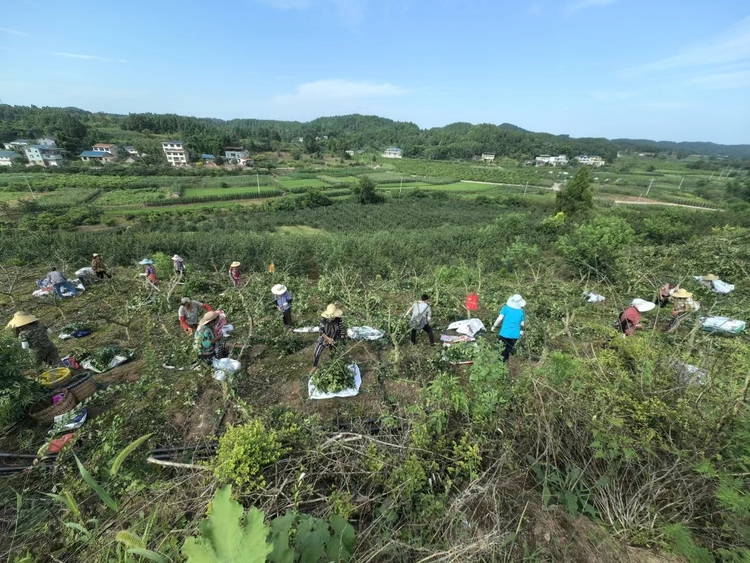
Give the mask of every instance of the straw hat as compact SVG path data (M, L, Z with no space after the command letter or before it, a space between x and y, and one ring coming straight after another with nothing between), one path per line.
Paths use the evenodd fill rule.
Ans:
M6 326L7 329L19 328L40 320L38 318L30 314L23 312L17 311L11 320Z
M702 281L715 281L719 280L719 277L713 274L709 274L707 275L702 277Z
M215 311L209 311L202 317L198 324L201 326L205 325L219 318L219 313Z
M506 305L514 309L521 309L526 306L526 302L520 294L515 294L509 298Z
M93 257L97 257L101 255L97 253L96 253L95 253L91 256Z
M638 298L632 300L630 305L636 308L640 312L646 312L651 310L655 308L656 304L655 303Z
M287 290L286 286L282 284L275 284L271 289L272 294L279 296L284 294Z
M242 264L240 262L236 261L235 261L230 264L230 267L238 267Z
M141 265L149 265L153 264L153 261L147 258L145 258L138 263Z
M343 311L336 306L336 305L332 303L327 306L326 310L321 313L321 317L328 319L338 318L343 315Z
M693 294L682 288L681 288L673 293L672 292L672 297L680 299L690 298Z
M172 260L176 260L179 261L184 260L179 255L175 254L174 256L173 254Z

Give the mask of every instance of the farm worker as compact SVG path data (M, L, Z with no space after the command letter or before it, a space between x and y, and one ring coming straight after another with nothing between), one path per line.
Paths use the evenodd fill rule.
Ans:
M275 298L277 309L283 313L283 325L290 328L292 327L292 314L291 307L293 298L291 294L285 285L281 284L276 284L270 289Z
M422 294L419 301L414 302L406 312L404 317L408 317L411 313L411 318L409 321L409 326L411 330L410 337L412 344L416 344L416 336L418 330L424 330L428 335L429 341L431 346L435 346L434 334L430 324L432 312L428 302L430 297L426 294Z
M192 335L197 327L199 321L198 316L201 309L205 310L207 312L213 311L213 308L207 304L190 298L191 297L183 297L181 300L181 304L178 310L178 316L180 324L188 335Z
M152 284L157 285L158 283L156 277L156 271L154 266L153 261L147 258L145 258L138 263L145 266L144 274Z
M271 262L269 266L269 273L273 275L275 272L275 266L274 262Z
M343 312L334 304L329 304L326 309L321 314L320 331L320 335L315 345L313 357L313 366L311 373L315 372L324 349L329 348L332 354L339 343L344 341L346 331L342 319Z
M94 253L92 256L91 267L94 271L97 277L101 280L103 280L105 276L110 279L113 276L107 272L106 264L100 254Z
M503 362L507 362L518 340L523 334L523 329L525 326L525 314L523 308L527 303L519 294L515 294L508 299L506 303L500 310L497 318L492 326L493 331L497 326L502 324L498 337L504 347L502 354Z
M655 308L656 304L636 297L631 303L621 314L619 318L620 329L626 337L634 334L636 330L644 328L639 324L642 317L641 313L649 311Z
M713 291L714 289L714 282L719 280L719 277L713 274L709 274L702 277L701 282L704 287Z
M200 360L210 363L214 358L218 357L216 351L217 347L217 343L222 337L221 333L217 335L216 325L219 318L219 313L215 311L208 311L200 320L195 331L194 342Z
M677 329L680 323L693 312L700 310L700 303L692 299L692 294L684 289L680 289L673 293L671 297L673 302L672 317L667 329L667 333L674 333Z
M235 261L230 264L229 272L229 276L235 288L239 288L241 285L241 273L240 269L241 263L237 261Z
M77 296L78 292L73 286L56 268L52 268L52 269L47 276L47 281L53 286L56 293L61 299L63 297L62 288L65 288L72 293L72 296Z
M659 291L655 303L659 305L660 308L664 308L670 301L671 294L679 289L679 285L672 286L670 283L666 283Z
M186 270L186 266L185 262L183 258L176 254L172 258L174 271L175 275L180 277L184 277Z
M7 325L6 328L14 330L15 334L20 340L23 348L34 352L36 363L43 364L54 366L60 364L60 357L56 348L48 336L50 332L45 326L40 323L39 319L30 314L18 311Z

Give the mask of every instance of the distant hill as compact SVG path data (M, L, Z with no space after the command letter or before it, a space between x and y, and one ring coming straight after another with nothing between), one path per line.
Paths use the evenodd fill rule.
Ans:
M570 157L580 154L598 155L611 162L622 151L669 153L681 158L693 154L744 159L750 158L750 145L722 145L705 142L674 142L624 139L582 138L529 131L512 124L475 124L459 122L428 129L420 129L416 124L360 114L321 117L308 122L249 119L227 120L147 113L125 115L94 113L77 108L61 108L0 105L0 141L51 134L57 136L69 151L79 150L97 142L129 143L149 153L160 152L157 135L183 138L191 152L219 154L224 146L241 144L256 152L289 149L302 138L307 152L325 151L334 153L352 149L368 149L381 150L387 146L401 146L406 157L441 160L468 159L485 152L517 159L529 159L540 154L565 154Z

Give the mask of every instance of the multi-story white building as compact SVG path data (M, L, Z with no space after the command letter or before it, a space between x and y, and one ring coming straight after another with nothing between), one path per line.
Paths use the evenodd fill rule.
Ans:
M14 151L0 150L0 166L5 166L9 167L12 166L14 160L23 158L20 154Z
M99 152L104 152L108 153L112 156L117 156L118 148L115 144L98 143L92 147L92 151Z
M24 152L30 164L48 167L49 166L59 166L63 160L63 149L57 148L56 146L32 145L24 148Z
M56 138L49 136L43 136L42 138L38 139L37 140L37 145L43 146L46 147L56 147Z
M587 165L594 167L598 167L603 166L607 162L599 156L578 155L576 158L580 164Z
M567 165L569 161L566 155L553 156L547 155L539 155L535 159L536 166L548 165L555 166L563 166Z
M239 162L242 160L247 160L249 156L249 152L243 147L225 147L224 152L224 158L228 163L235 160Z
M390 147L385 150L382 156L388 158L402 158L403 149L396 147Z
M183 141L173 140L170 140L162 142L162 147L168 162L173 166L178 166L187 165L189 161L189 153Z

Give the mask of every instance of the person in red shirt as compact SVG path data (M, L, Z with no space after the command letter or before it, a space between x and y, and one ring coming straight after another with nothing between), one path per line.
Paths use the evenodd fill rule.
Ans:
M213 311L213 308L207 304L187 297L183 297L178 312L179 321L181 326L188 335L192 335L197 327L198 323L198 316L201 309L205 310L207 312Z
M626 308L620 316L620 329L626 337L633 335L637 329L644 328L639 324L642 317L642 313L649 311L655 308L656 304L642 299L636 298L631 302L630 306Z

